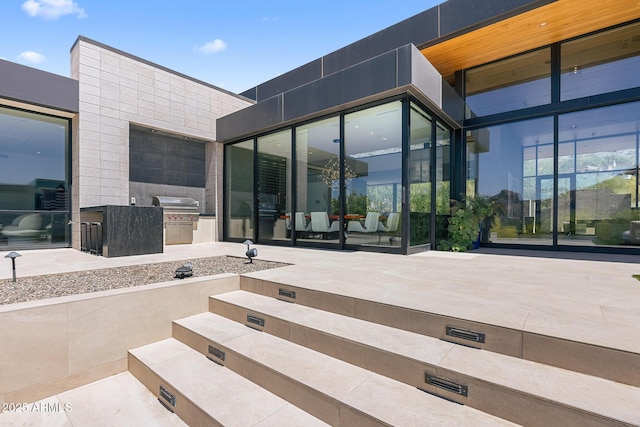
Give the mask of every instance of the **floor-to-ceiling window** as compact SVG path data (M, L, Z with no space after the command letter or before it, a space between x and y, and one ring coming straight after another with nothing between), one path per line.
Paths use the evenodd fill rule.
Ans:
M402 185L402 101L396 101L345 115L345 204L347 239L346 243L350 245L366 245L401 246L400 224Z
M431 242L432 183L431 172L431 155L433 142L433 118L413 104L410 111L409 172L409 178L410 240L410 246L426 245ZM446 225L447 212L441 212L441 217Z
M640 216L638 212L637 185L639 131L640 121L640 103L629 103L620 105L560 115L558 137L559 145L562 149L562 156L559 160L558 186L564 190L558 193L558 244L587 246L602 245L640 245Z
M258 241L262 243L270 240L285 241L290 238L291 188L292 167L291 154L291 129L259 137L257 143L257 181L258 227Z
M296 127L295 133L297 168L296 176L297 188L297 199L295 212L292 213L290 226L298 242L336 246L340 240L340 167L341 163L340 120L339 116ZM352 176L347 172L347 181Z
M434 235L433 242L436 246L443 239L447 238L447 219L450 213L451 187L451 142L452 134L450 129L440 121L436 121L435 131L436 131L434 176L435 192L435 221L433 229Z
M0 107L0 250L65 246L69 246L70 193L69 168L69 131L70 121L66 119Z
M497 243L517 243L551 245L553 241L554 213L554 157L553 118L549 117L506 124L477 129L467 133L467 168L470 179L467 188L467 196L472 197L479 195L491 197L499 207L499 213L490 231L490 241ZM558 182L559 191L565 191L564 182Z
M410 247L422 247L433 243L434 236L444 237L451 193L451 131L444 123L416 103L405 98L349 111L330 117L308 122L225 146L225 239L235 240L256 238L261 243L278 243L331 248L367 248L380 251L405 252ZM431 230L435 223L440 224L436 231ZM411 166L403 172L403 164ZM438 220L431 219L437 212ZM404 111L411 115L403 118Z
M225 237L233 239L254 239L254 158L254 141L253 139L234 144L226 147L225 154Z
M635 70L640 63L640 42L637 36L640 24L636 22L563 42L465 71L466 97L469 109L466 122L467 162L467 195L489 195L498 203L500 210L489 239L497 244L510 243L580 248L615 247L636 248L640 242L640 216L638 212L638 172L640 116L637 112L640 78Z

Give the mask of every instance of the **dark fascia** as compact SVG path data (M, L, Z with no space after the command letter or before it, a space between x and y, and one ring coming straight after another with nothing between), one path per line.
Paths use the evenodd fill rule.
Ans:
M79 85L77 80L0 59L0 98L50 109L73 113L79 113Z
M254 100L245 96L235 93L211 84L187 75L168 68L144 59L123 51L104 44L84 36L79 36L71 47L70 51L72 51L79 42L82 41L112 52L121 56L129 58L133 60L153 67L198 84L246 101L250 102L254 102Z
M410 93L422 100L426 105L454 127L459 127L464 115L464 105L462 101L437 71L413 45L405 45L332 74L274 96L256 104L222 117L216 121L217 139L223 142L231 142L253 135L336 112L400 94Z
M443 3L351 44L275 78L242 92L241 94L258 102L318 79L407 44L412 44L421 49L478 29L554 2L559 0L449 0Z

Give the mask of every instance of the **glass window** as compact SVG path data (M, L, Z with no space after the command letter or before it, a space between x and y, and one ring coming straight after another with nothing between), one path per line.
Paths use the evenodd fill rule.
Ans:
M467 118L482 116L547 104L551 102L550 65L550 49L546 48L471 69L466 71L466 88Z
M638 212L637 185L640 103L626 104L574 113L561 115L559 119L559 134L560 146L569 146L575 154L575 168L559 176L559 182L564 182L566 189L558 194L558 238L560 243L568 245L589 246L599 245L640 244L640 226L636 237L636 224L640 224Z
M295 232L298 241L311 241L323 244L335 244L339 242L340 220L339 216L340 200L340 121L338 117L333 117L296 128L297 194L297 207L292 219L291 227ZM348 172L347 180L352 176Z
M468 195L490 196L499 206L500 211L489 233L489 240L498 243L519 243L552 245L554 177L553 119L549 117L478 129L467 133L467 155L470 180L467 190Z
M432 131L432 117L427 114L412 104L410 115L410 134L409 173L410 199L409 203L410 209L410 246L430 244L431 240L430 222L432 209L431 172ZM442 218L446 225L447 212L441 212Z
M253 202L254 182L254 143L252 139L225 147L226 195L227 199L226 208L226 234L227 238L250 239L255 239L254 232Z
M4 245L7 249L45 247L54 245L61 246L69 246L69 185L68 178L69 120L7 108L0 107L0 245Z
M345 116L345 185L347 222L348 244L371 245L400 246L399 214L401 210L402 176L402 103L397 101L349 114Z
M640 66L640 23L636 23L626 26L561 44L561 100L567 100L636 87L640 86L640 75L637 71Z
M435 178L436 204L436 230L435 241L436 247L440 240L447 237L445 218L447 218L450 212L451 188L450 182L451 176L451 131L440 122L436 122L436 159L435 170L436 174Z
M259 223L258 227L259 241L263 242L267 240L285 240L290 238L290 210L292 165L291 158L291 129L258 138L258 177L257 181L258 189L258 211Z

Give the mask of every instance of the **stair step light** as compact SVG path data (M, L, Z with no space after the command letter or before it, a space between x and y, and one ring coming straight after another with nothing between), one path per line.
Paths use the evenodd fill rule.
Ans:
M207 356L207 358L215 363L216 363L223 366L226 358L226 356L225 352L212 346L213 345L209 345L208 348L208 354L214 357L211 357Z
M280 288L279 289L278 295L281 296L283 296L288 298L295 299L296 297L296 293L297 292Z
M159 402L168 410L173 413L174 412L172 408L176 408L176 400L175 396L171 393L164 387L160 385L159 390L160 399L158 397Z
M255 316L251 315L247 315L247 322L253 324L257 325L261 327L264 327L265 323L265 320L262 318Z
M425 382L438 388L443 389L456 394L467 397L468 395L468 386L463 385L441 378L425 373Z
M462 339L479 343L485 343L485 333L483 332L475 331L467 329L450 326L446 326L446 335Z

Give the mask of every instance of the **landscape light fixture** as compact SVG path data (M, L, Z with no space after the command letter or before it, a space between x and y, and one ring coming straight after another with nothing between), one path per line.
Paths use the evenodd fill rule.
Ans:
M258 252L256 248L250 248L250 244L251 245L255 243L248 239L243 242L243 244L247 245L247 250L245 254L249 260L248 263L252 263L252 259L258 255Z
M11 258L12 262L12 268L13 278L13 282L16 282L16 276L15 259L22 256L18 253L13 251L11 252L4 257L7 258Z
M187 262L187 263L177 269L176 269L174 278L184 279L186 277L192 277L193 275L192 263L191 262Z

